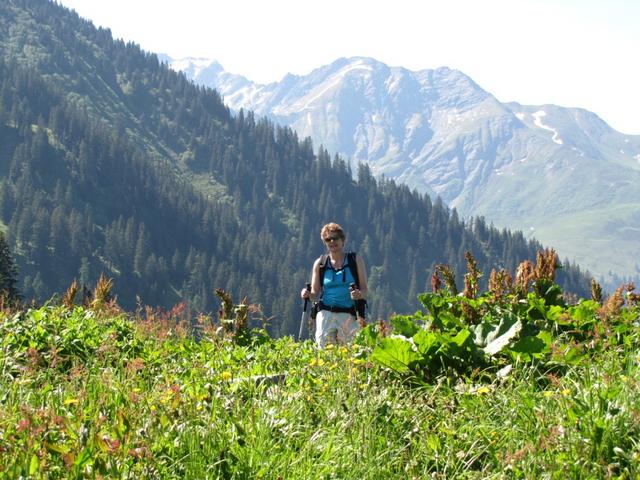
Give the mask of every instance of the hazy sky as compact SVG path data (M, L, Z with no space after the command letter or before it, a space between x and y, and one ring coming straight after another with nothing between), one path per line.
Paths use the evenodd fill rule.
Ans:
M216 59L229 72L243 75L253 81L264 83L280 80L287 72L302 75L342 57L369 56L390 65L416 70L446 66L460 70L501 101L515 101L525 104L551 103L567 107L581 107L595 112L615 129L627 134L640 134L640 0L630 0L268 0L57 0L100 26L109 27L115 37L135 42L148 51L168 54L175 58L189 56Z

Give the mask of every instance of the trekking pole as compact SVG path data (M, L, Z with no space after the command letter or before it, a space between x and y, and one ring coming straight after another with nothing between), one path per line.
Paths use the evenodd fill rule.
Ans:
M303 313L302 313L300 325L299 330L298 341L300 341L302 336L303 330L303 328L305 324L308 320L308 308L309 298L305 298L304 301ZM311 291L311 285L310 283L306 283L306 289L307 291Z
M364 308L362 308L362 312L359 310L361 310L362 300L354 300L354 306L356 313L356 318L358 321L361 327L364 328L366 324L366 322L364 316ZM356 289L356 284L352 282L349 287L350 291L352 291Z

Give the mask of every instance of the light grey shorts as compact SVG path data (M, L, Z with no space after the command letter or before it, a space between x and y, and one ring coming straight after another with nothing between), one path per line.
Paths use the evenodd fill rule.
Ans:
M322 310L318 312L316 319L316 330L315 337L318 347L323 348L329 343L338 344L344 344L352 341L359 329L359 325L355 317L348 313L344 312L331 312L326 310Z

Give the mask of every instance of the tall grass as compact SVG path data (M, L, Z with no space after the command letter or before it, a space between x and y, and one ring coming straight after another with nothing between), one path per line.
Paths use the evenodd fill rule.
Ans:
M192 326L179 321L185 310L181 306L169 312L147 309L134 317L119 311L107 300L81 308L67 298L64 305L0 313L0 479L115 478L269 479L506 478L640 478L640 384L637 309L618 306L606 312L608 324L614 330L616 314L625 316L625 329L610 343L603 337L582 360L561 362L562 354L550 352L546 359L503 356L499 363L481 363L466 370L440 369L428 375L421 369L398 373L375 362L366 338L353 345L317 350L310 342L296 343L291 338L269 339L261 331L218 327L202 317L197 337L192 334ZM579 332L586 345L594 339Z

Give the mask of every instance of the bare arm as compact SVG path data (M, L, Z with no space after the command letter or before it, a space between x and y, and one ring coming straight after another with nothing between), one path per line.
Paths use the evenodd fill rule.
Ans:
M314 263L312 271L311 292L311 298L315 301L319 296L321 291L320 266L320 259L318 258Z
M312 270L311 288L310 292L305 289L302 290L301 295L302 298L308 298L314 301L319 297L321 290L320 267L319 269L320 259L318 258L314 263Z

